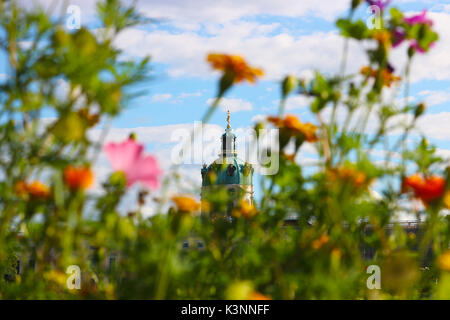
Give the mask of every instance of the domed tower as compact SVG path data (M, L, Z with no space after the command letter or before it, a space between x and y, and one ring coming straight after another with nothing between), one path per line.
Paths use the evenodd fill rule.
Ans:
M221 138L221 151L218 159L208 166L204 164L201 170L202 178L202 189L201 193L202 199L208 198L210 193L223 192L224 189L228 194L228 202L226 214L230 215L233 208L238 202L243 200L253 204L253 185L252 180L254 170L250 164L238 158L236 148L236 137L231 128L230 123L230 114L228 110L227 123L227 128Z

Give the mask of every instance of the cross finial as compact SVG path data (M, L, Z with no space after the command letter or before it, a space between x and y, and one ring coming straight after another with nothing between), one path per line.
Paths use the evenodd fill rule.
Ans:
M227 129L230 129L231 128L230 123L230 112L231 111L227 110Z

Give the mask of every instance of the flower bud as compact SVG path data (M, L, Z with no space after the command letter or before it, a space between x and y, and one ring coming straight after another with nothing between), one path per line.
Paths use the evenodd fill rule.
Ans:
M298 80L295 76L289 75L283 80L282 85L282 97L284 98L291 92L297 88L298 84Z

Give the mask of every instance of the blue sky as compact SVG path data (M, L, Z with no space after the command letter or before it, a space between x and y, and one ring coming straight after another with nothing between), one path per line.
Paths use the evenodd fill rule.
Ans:
M175 142L171 141L172 133L179 128L191 129L195 121L199 120L207 109L209 99L214 98L219 75L211 70L205 59L208 52L223 52L242 55L252 64L265 70L265 77L255 85L239 85L230 90L225 99L223 109L217 110L211 122L219 133L225 127L226 107L230 108L232 126L239 135L262 115L276 114L280 96L279 81L288 73L308 77L315 70L334 75L339 67L343 44L334 25L336 18L345 16L350 0L245 0L212 1L202 0L139 0L137 8L147 16L159 19L158 23L125 31L116 41L116 46L124 50L124 56L134 59L151 54L152 80L146 83L147 94L134 100L120 116L113 121L108 140L119 141L127 136L130 131L135 131L139 139L146 144L146 150L158 156L165 171L169 173L171 165L170 155ZM393 0L392 4L412 13L428 8L442 39L428 55L417 57L412 69L411 93L413 102L426 101L429 107L424 118L419 124L420 131L428 136L430 142L437 145L442 156L450 159L450 0ZM200 185L200 173L201 161L193 165L181 166L182 174L186 176L171 192L178 192L180 187L195 193ZM308 101L300 97L293 97L288 102L286 111L299 115L303 121L315 121L308 109ZM351 43L347 72L357 72L365 63L363 49ZM93 1L81 0L68 2L80 6L82 23L95 28L93 21ZM398 70L403 69L405 60L403 48L399 48L391 60ZM99 182L111 170L103 154L98 164ZM357 15L366 21L370 16L364 4ZM307 147L303 155L306 161L314 157L313 149ZM6 73L4 60L0 65L0 74Z

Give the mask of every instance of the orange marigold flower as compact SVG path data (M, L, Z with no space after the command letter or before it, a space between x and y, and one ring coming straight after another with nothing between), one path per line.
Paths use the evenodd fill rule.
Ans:
M327 172L328 179L331 181L338 181L348 182L352 183L355 188L358 188L363 186L369 182L365 173L356 169L352 167L343 167L330 169Z
M391 45L391 34L389 31L385 30L375 30L372 34L372 38L380 43L385 47L387 48L388 47Z
M271 300L271 298L259 292L255 291L253 291L249 296L248 300Z
M246 80L252 83L254 83L257 78L263 76L263 71L258 68L250 67L247 63L241 56L235 55L220 54L216 53L212 53L207 56L207 59L210 63L214 69L219 70L225 72L232 72L234 75L234 80L233 82L237 83Z
M22 181L19 181L15 183L14 188L14 192L18 195L22 197L27 195L28 193L28 186L26 182Z
M69 166L64 169L64 178L65 182L69 187L71 189L87 189L92 185L93 181L93 174L89 167L79 167Z
M411 176L404 179L403 183L402 188L405 193L409 188L413 190L415 197L420 199L426 204L443 196L445 190L445 186L446 182L444 178L437 176L432 176L424 178L417 174Z
M256 215L258 212L254 205L245 200L241 200L239 203L238 208L233 210L232 214L236 217L241 217L241 216L247 219L252 217Z
M387 87L391 87L392 84L401 80L401 77L395 76L388 68L384 68L381 73L381 78L383 82L383 84L387 86ZM376 79L378 76L378 71L371 68L367 66L366 66L361 69L360 73L365 76L367 77Z
M48 198L50 195L50 188L47 186L38 181L33 181L33 182L27 185L27 191L32 197L37 198Z
M330 240L329 236L326 234L322 234L320 238L314 240L311 245L314 250L318 250L319 249Z
M201 205L198 201L189 196L173 196L172 199L179 211L189 213L197 211L200 209Z
M387 69L383 69L382 76L383 82L386 86L391 87L392 83L397 82L401 80L401 77L396 76L391 72Z
M277 117L270 116L266 119L272 123L280 129L285 128L290 131L291 135L296 136L294 135L302 134L308 142L314 142L318 140L318 138L316 134L317 128L316 126L310 123L303 123L299 120L297 116L288 113L284 119Z

